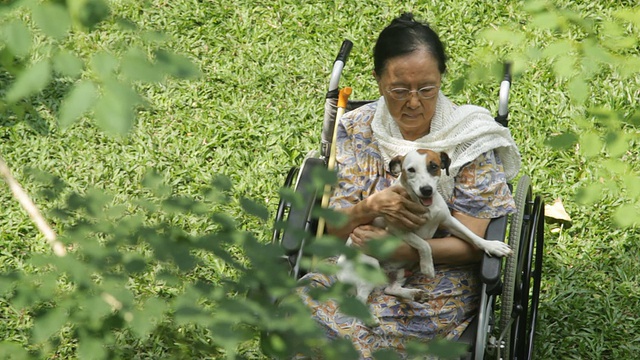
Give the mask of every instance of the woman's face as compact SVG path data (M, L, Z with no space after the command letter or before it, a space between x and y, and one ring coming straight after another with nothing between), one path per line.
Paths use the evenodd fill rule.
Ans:
M435 112L438 91L441 84L441 75L438 69L438 62L430 53L423 49L419 49L411 53L393 58L387 61L384 71L380 74L374 74L378 83L380 94L384 96L386 104L391 115L398 125L405 139L412 141L424 136L430 132L431 120ZM395 100L388 91L399 88L414 90L406 100ZM431 92L437 95L427 99L421 98L416 90L431 86L437 87Z

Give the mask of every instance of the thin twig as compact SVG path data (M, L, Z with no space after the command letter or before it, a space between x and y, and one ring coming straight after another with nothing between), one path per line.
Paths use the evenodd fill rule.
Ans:
M64 246L57 238L56 234L44 218L39 210L18 182L13 176L9 168L0 154L0 174L8 184L14 196L18 201L34 222L47 241L52 247L55 254L61 257L66 255L66 250Z

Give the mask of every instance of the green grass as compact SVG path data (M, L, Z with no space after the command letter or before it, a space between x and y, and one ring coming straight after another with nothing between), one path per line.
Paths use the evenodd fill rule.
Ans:
M429 22L441 33L451 57L443 91L451 92L451 83L467 67L486 55L486 42L479 38L482 29L504 26L526 33L531 44L543 49L556 40L581 38L585 35L574 27L562 33L531 27L519 1L376 1L340 2L287 0L219 2L177 0L150 2L149 7L135 2L113 2L113 11L144 28L165 32L168 47L189 57L203 71L200 80L139 86L150 105L139 113L137 126L127 138L106 137L88 118L63 131L55 121L57 99L68 83L55 83L34 99L37 112L22 119L10 112L0 113L0 150L18 178L45 212L59 204L38 194L42 187L25 171L31 167L61 177L72 190L83 192L94 187L113 193L117 202L146 194L140 183L148 167L156 169L176 193L198 197L215 174L225 174L233 181L233 198L246 196L266 205L274 213L279 198L278 190L290 165L299 164L308 150L318 149L324 95L332 62L342 38L350 38L355 44L341 83L354 87L354 98L367 99L377 97L370 57L376 34L393 17L408 9ZM572 227L547 226L543 281L536 349L538 359L630 359L640 352L640 318L636 311L640 296L638 229L619 229L612 220L616 207L633 199L630 188L625 199L615 190L603 190L603 197L583 204L574 200L579 189L596 183L608 184L611 178L602 166L610 154L586 157L574 148L555 150L544 144L549 137L567 131L577 131L582 107L572 104L564 81L558 81L548 60L542 58L519 70L511 94L511 129L524 157L522 172L531 175L536 193L544 196L547 202L560 197L573 220ZM5 267L32 270L25 262L32 254L50 251L7 189L0 188L0 259ZM631 76L624 78L604 67L593 79L588 105L619 110L627 115L638 108L640 78ZM102 48L117 54L132 45L145 46L135 33L120 30L113 24L105 24L98 32L74 35L64 46L80 54L90 54ZM496 110L497 79L484 78L451 97L460 103L471 102ZM3 339L25 339L29 317L2 306ZM594 20L611 18L614 6L604 2L557 0L558 4L582 11L583 17ZM271 224L245 215L236 202L226 208L242 228L267 241ZM622 157L632 170L630 177L638 178L638 128L624 125L622 132L627 135L629 147ZM184 215L171 219L189 233L200 234L211 230L206 222ZM137 349L139 358L150 357L172 347L159 336ZM211 277L225 276L225 267L211 258L212 268L204 270ZM495 49L496 62L509 53L509 48ZM629 26L624 31L637 38L639 29ZM64 358L67 344L62 344L58 354ZM606 129L607 124L595 124L594 129ZM65 224L53 224L61 232ZM44 46L42 38L35 46Z

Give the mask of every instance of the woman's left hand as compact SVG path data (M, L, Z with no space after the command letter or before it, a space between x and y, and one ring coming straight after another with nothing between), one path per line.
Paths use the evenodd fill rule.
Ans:
M378 239L387 236L388 234L387 230L382 228L371 225L361 225L354 229L350 236L352 241L352 246L366 252L366 243L373 239Z

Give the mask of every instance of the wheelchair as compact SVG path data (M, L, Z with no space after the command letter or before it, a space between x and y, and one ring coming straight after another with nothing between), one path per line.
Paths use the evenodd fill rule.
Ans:
M541 282L544 239L544 205L542 196L533 196L531 178L526 175L521 175L516 185L509 184L515 199L516 211L511 215L492 219L485 235L486 240L507 241L514 253L505 260L495 257L484 256L480 270L482 285L478 314L457 341L467 345L468 352L462 359L531 359L534 351L534 342ZM325 191L317 186L310 186L319 169L333 170L332 148L335 122L344 113L372 101L359 101L340 99L339 80L353 45L351 41L345 39L334 62L325 103L325 109L320 150L306 157L301 165L292 167L287 174L284 186L298 194L303 201L290 201L282 197L277 209L272 241L279 244L284 252L283 257L290 267L292 276L298 278L305 274L300 260L304 255L305 246L322 232L323 221L313 209L319 206L326 206L328 201ZM508 105L511 77L509 64L505 64L505 76L500 85L498 113L495 119L504 126L508 126Z

